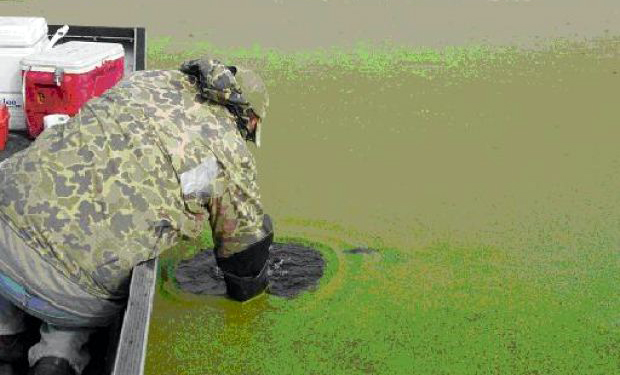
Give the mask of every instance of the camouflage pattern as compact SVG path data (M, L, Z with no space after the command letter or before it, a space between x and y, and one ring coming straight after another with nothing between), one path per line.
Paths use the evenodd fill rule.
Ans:
M261 118L264 121L267 115L267 110L269 103L269 99L265 85L261 78L254 72L248 69L238 68L235 75L236 81L241 88L243 97L245 98L255 114Z
M252 113L260 117L262 123L266 117L269 99L264 82L257 74L250 70L222 64L219 60L207 57L202 59L191 60L182 64L180 70L197 78L200 92L202 97L211 102L227 106L237 117L239 129L246 140L254 141L260 148L260 133L248 132L247 125ZM257 131L260 132L262 126L258 126Z
M268 235L263 225L263 213L256 178L255 161L237 127L237 120L226 107L206 101L197 89L196 79L179 71L146 71L135 73L98 98L90 100L72 120L44 131L29 148L14 155L0 166L0 216L49 264L93 295L103 298L126 297L129 274L137 263L150 259L176 244L181 235L196 237L210 224L219 258L230 256ZM217 162L217 175L209 194L200 193L183 195L179 177L213 157Z

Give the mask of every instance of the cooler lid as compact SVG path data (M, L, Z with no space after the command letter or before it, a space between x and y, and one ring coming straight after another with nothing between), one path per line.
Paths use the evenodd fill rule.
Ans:
M61 68L68 72L77 72L89 70L96 66L101 64L104 60L113 60L124 56L124 50L122 44L118 43L84 42L71 41L55 46L54 48L24 57L21 61L22 68L26 69L30 66L32 70L41 71L45 71L49 69Z
M45 18L39 17L0 17L0 46L5 47L28 47L35 44L44 37L47 37L48 27Z

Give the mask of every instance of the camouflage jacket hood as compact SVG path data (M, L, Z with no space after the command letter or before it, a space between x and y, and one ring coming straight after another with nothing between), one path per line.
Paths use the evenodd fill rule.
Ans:
M179 176L197 166L205 159L214 158L236 195L249 204L243 208L244 218L248 223L262 221L263 215L259 200L254 159L237 129L235 117L223 106L208 104L198 93L194 80L179 71L146 71L135 73L101 96L90 101L67 124L55 126L43 132L30 147L14 155L0 166L0 219L17 233L46 261L67 277L95 296L106 298L124 297L131 270L138 262L156 257L164 250L174 245L181 233L194 238L208 226L204 203L197 197L186 197L181 190ZM213 188L221 191L226 185Z

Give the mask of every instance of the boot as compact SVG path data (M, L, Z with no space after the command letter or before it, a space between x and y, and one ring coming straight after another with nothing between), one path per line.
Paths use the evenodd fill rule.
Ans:
M0 362L11 363L20 361L26 359L28 347L26 341L26 331L21 333L12 335L0 335Z
M34 366L29 369L28 375L77 375L75 371L67 360L63 358L53 357L43 357L36 362Z

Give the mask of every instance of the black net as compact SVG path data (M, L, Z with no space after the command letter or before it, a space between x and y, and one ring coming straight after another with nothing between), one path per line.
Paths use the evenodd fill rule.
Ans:
M323 275L325 262L319 251L306 246L297 244L275 243L271 245L268 261L269 294L289 298L293 298L303 291L314 289ZM175 272L175 278L180 289L186 292L197 294L218 295L226 295L226 290L222 272L216 265L215 257L212 249L207 249L190 259L179 262Z

